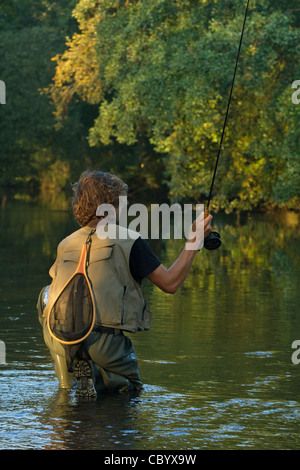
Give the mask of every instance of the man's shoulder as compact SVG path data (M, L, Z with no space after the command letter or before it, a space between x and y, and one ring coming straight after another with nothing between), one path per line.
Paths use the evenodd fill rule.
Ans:
M107 224L104 219L103 225L100 221L96 228L96 233L99 239L109 239L116 242L126 240L135 240L140 237L139 233L120 225L111 223Z
M117 243L123 247L131 247L134 242L140 237L139 233L122 226L109 224L108 228L110 229L107 231L100 230L98 226L93 237L94 242L97 246L100 245L106 246L107 244L112 245ZM85 226L73 232L67 236L59 243L58 248L63 249L71 247L77 248L84 243L93 229L91 227Z
M84 243L84 242L87 237L89 233L89 229L88 231L86 227L81 227L81 228L73 232L67 236L59 243L58 248L63 248L71 244L75 244Z

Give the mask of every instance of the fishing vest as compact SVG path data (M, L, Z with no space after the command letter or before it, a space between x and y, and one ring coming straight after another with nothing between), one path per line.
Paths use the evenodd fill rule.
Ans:
M89 256L87 272L90 282L94 299L96 312L95 327L104 326L131 332L135 332L149 329L151 324L152 316L146 305L142 292L142 287L131 275L129 262L132 245L139 234L117 225L115 238L100 239L96 233L92 236L92 242ZM91 227L83 227L66 238L58 245L56 261L50 269L49 273L53 280L50 286L48 302L42 316L47 316L52 307L53 303L58 296L62 288L75 271L79 260L82 247L91 231Z

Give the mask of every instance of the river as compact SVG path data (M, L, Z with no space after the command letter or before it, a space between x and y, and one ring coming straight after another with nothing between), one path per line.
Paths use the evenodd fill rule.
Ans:
M138 356L144 390L138 395L108 395L89 402L76 399L73 391L60 391L49 353L44 344L35 306L40 289L50 281L48 271L54 260L58 241L77 228L69 211L52 210L33 204L15 201L7 203L0 213L1 227L0 339L5 345L5 363L2 343L0 371L0 449L72 449L139 450L300 449L299 427L300 357L291 345L300 338L299 306L300 302L300 244L297 214L285 213L274 215L244 214L238 222L235 216L215 214L213 227L222 233L222 246L216 251L201 250L183 287L174 295L166 295L146 280L144 284L144 293L154 317L152 329L131 336ZM155 240L150 244L167 268L177 258L183 245L181 240Z

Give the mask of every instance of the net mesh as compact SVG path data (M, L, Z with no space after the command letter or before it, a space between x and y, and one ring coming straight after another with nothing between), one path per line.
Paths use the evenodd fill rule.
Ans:
M51 310L49 317L49 327L54 336L60 340L70 342L78 341L86 335L90 329L93 322L93 307L92 296L88 282L84 274L77 273L65 287L57 299Z

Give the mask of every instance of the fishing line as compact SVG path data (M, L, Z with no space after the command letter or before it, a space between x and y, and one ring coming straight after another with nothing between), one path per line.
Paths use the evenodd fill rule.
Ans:
M214 171L209 194L207 204L205 211L205 218L209 213L209 206L212 195L213 188L221 151L223 147L223 141L228 118L229 112L233 91L236 75L240 54L243 39L248 12L250 0L247 0L247 2L242 29L239 44L235 65L229 96L225 117L218 150ZM221 241L220 236L217 232L212 232L209 236L205 238L204 247L211 250L217 248L221 245Z

